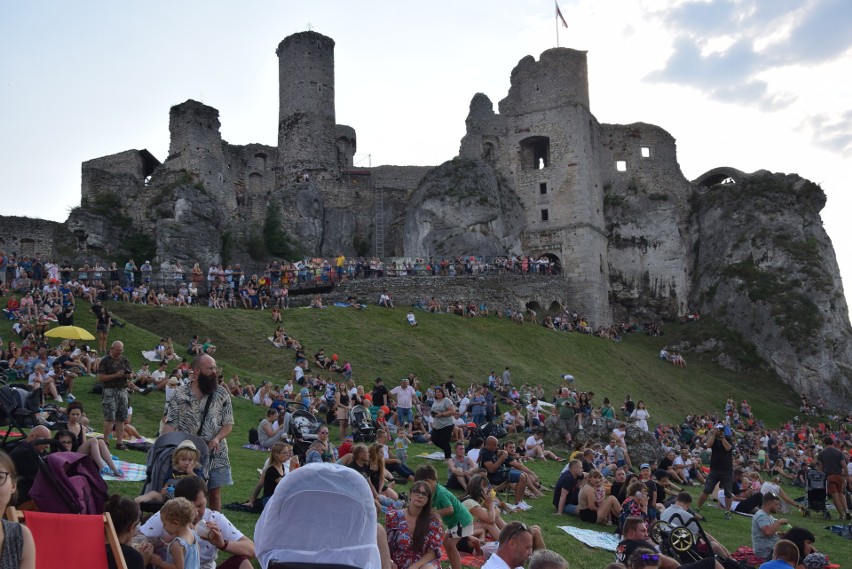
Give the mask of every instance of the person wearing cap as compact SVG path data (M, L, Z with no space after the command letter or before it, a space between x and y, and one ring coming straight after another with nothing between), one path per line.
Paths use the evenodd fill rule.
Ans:
M199 464L200 452L191 440L186 439L177 446L172 453L172 472L160 491L152 490L133 499L139 504L149 502L164 502L174 498L174 488L181 479L190 476L197 476L204 477L204 473Z
M839 569L840 565L831 563L827 555L817 552L812 552L804 557L801 564L805 569Z
M705 484L697 504L696 509L697 513L708 497L713 491L717 484L722 488L726 499L724 505L726 520L731 518L730 512L733 494L732 490L733 474L733 445L729 430L723 423L717 423L714 428L709 432L706 447L711 450L710 465L710 471L706 478Z
M681 492L677 494L674 503L665 509L660 516L661 520L667 522L670 526L675 527L683 526L690 530L694 537L694 541L698 542L698 539L701 533L701 529L693 514L690 510L692 503L692 496L687 492ZM730 554L728 550L711 535L705 532L707 538L714 554L726 558L730 558ZM705 550L700 552L703 554L709 553Z

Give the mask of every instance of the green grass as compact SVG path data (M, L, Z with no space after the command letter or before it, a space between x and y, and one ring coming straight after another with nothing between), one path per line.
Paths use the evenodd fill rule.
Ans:
M490 371L510 366L514 383L542 384L549 394L559 383L561 374L573 373L580 389L595 391L598 405L606 395L618 407L625 394L646 401L654 422L680 423L687 413L719 412L727 398L749 399L757 416L773 426L794 414L797 395L765 371L733 372L718 367L713 361L714 354L686 354L689 368L679 369L658 359L659 348L685 337L696 344L708 336L720 337L722 332L709 321L688 325L666 325L664 338L630 335L621 343L575 334L559 333L528 324L523 326L492 317L472 320L418 312L418 328L406 325L404 309L386 310L371 306L364 311L336 308L322 310L296 309L283 312L285 329L311 354L321 347L352 362L356 382L370 388L375 377L382 376L393 388L400 378L413 371L425 382L443 381L452 374L460 386L483 381ZM121 339L135 369L142 363L141 351L154 348L160 336L171 336L178 345L184 345L192 335L211 336L218 347L216 358L227 377L236 372L257 382L265 378L282 385L294 366L293 351L275 349L266 339L274 329L269 312L234 310L219 311L202 308L153 308L108 302L108 308L128 324L125 328L113 328L109 340ZM240 398L234 401L235 427L229 441L235 484L223 490L223 503L247 500L266 454L241 448L249 430L263 418L263 410ZM559 524L588 527L575 518L553 516L549 496L532 502L534 510L505 517L541 525L548 546L564 555L574 567L604 566L612 555L587 549L555 527ZM730 548L750 544L749 519L737 516L732 521L723 521L721 511L709 509L707 530ZM144 436L156 434L163 407L163 394L155 393L146 397L133 395L134 424ZM811 517L792 521L809 527L818 537L817 546L840 560L845 543L821 529L825 524ZM97 429L100 421L100 397L89 393L93 378L83 378L74 390ZM228 517L249 536L253 535L257 515L227 511ZM533 466L546 484L554 485L562 465L550 461ZM136 496L142 483L110 483L110 490ZM82 308L77 315L76 324L94 331L93 314ZM435 449L426 445L411 445L409 466L419 466L418 453ZM121 459L144 463L144 455L136 451L118 452ZM439 465L439 477L445 477L445 467ZM733 336L724 338L729 344L737 341ZM788 494L796 495L795 489L787 488Z

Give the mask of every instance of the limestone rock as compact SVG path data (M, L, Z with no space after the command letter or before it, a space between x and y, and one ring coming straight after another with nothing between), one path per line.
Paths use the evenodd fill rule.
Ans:
M407 255L421 257L448 254L500 255L520 250L519 234L521 230L520 203L516 195L491 167L481 161L457 158L434 169L424 178L412 196L405 223L404 244Z

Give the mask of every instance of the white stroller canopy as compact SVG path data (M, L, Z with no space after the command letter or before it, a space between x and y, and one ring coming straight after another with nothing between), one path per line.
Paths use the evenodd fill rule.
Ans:
M256 555L264 569L273 561L293 563L338 564L370 569L381 569L380 554L376 543L377 515L371 491L364 477L349 467L328 463L310 463L288 474L277 486L274 494L264 508L255 528Z

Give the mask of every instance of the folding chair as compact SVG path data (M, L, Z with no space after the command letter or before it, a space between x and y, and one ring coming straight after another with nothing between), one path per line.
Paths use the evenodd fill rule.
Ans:
M7 519L25 524L32 532L36 548L36 569L54 569L58 567L71 568L104 569L108 567L105 537L109 544L118 569L128 569L109 513L98 515L61 514L30 511L23 512L9 506L6 511Z

